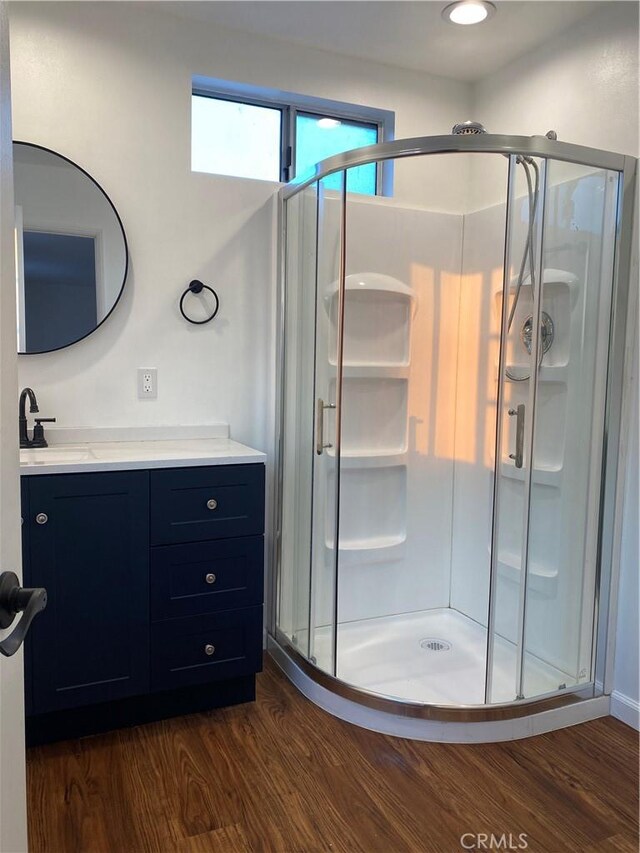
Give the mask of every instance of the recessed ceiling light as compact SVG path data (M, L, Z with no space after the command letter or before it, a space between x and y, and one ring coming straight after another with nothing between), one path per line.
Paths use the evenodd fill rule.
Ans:
M495 13L496 9L494 5L486 0L460 0L449 5L443 10L442 15L444 19L455 24L466 25L470 25L479 23L490 17Z
M318 124L319 127L327 129L334 128L340 125L341 123L339 120L327 117L319 119Z

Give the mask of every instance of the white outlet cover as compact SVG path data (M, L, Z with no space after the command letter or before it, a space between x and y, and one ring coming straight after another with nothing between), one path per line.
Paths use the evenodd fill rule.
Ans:
M139 399L157 399L157 368L138 368L137 373L137 390Z

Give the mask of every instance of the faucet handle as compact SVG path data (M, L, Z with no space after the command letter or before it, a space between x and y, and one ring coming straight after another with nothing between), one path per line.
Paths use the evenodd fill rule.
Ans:
M44 433L44 428L41 423L55 422L57 418L35 418L35 424L33 432L33 438L31 444L32 447L36 447L43 448L48 446Z

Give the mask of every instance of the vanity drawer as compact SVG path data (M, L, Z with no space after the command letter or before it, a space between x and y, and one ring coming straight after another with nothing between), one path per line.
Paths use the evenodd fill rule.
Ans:
M183 617L263 603L264 540L262 536L256 536L188 544L157 547L152 549L151 560L151 619L156 620Z
M150 473L151 501L151 543L155 545L218 539L262 534L264 530L264 465L249 464L211 467L155 470Z
M224 611L216 614L172 620L151 625L151 682L153 690L165 690L247 675L260 671L262 667L262 605L238 610Z

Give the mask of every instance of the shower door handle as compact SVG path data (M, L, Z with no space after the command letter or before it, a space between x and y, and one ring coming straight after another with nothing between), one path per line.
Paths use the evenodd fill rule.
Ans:
M525 415L525 404L519 404L516 409L510 409L508 413L511 416L515 415L517 417L516 428L516 450L515 454L510 454L509 458L514 460L516 468L522 468L523 464L524 437Z
M336 409L336 404L325 403L321 398L318 398L316 404L316 451L317 455L322 455L324 449L330 448L334 445L324 442L324 409Z

